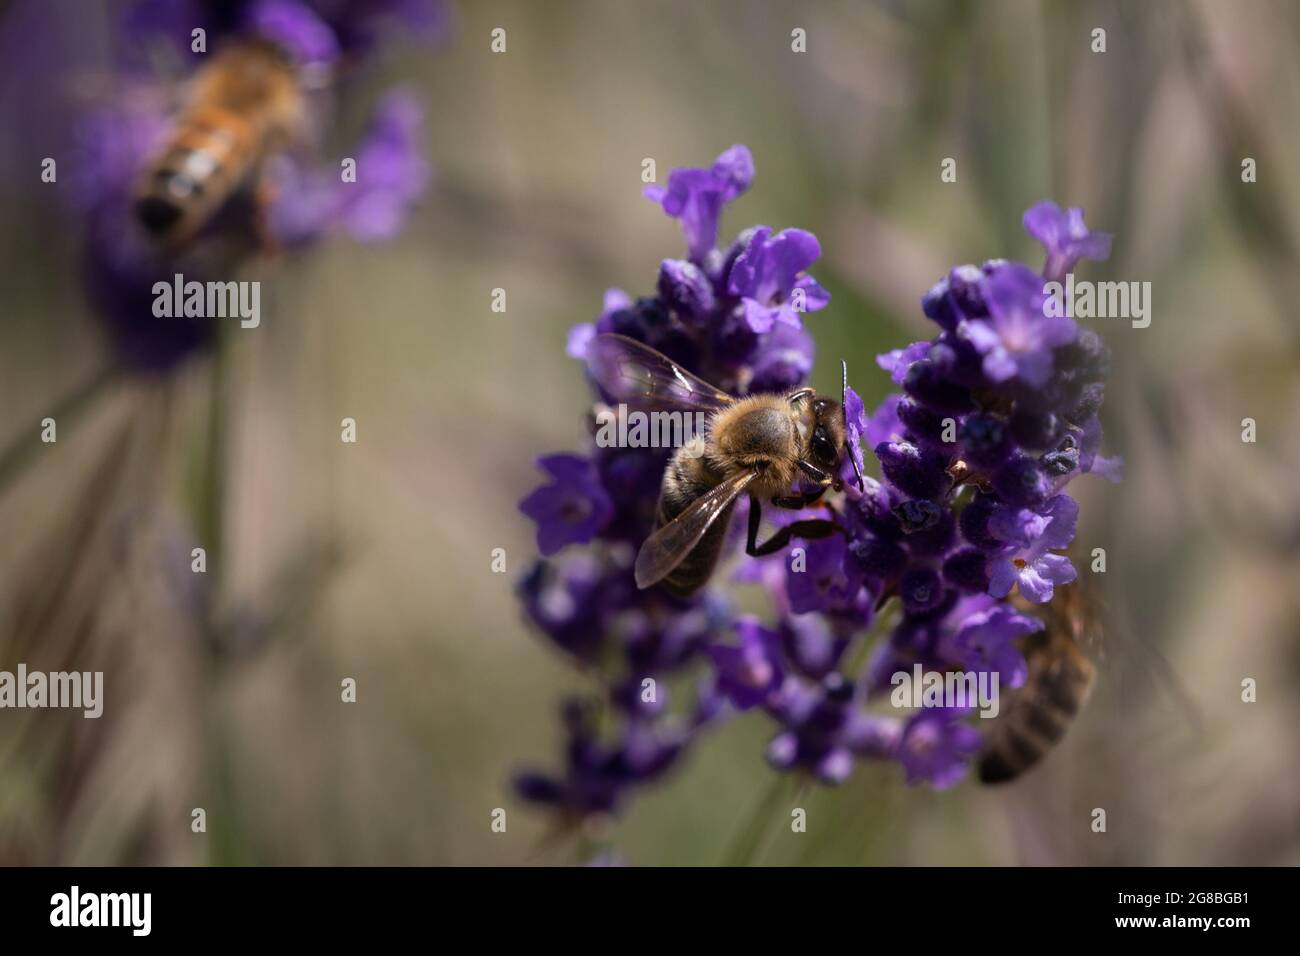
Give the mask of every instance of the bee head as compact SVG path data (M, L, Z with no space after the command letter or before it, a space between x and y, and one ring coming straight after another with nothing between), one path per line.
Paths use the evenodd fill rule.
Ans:
M808 453L810 462L829 474L837 472L846 438L843 409L840 403L833 399L818 396L812 403L813 427L809 442Z
M141 223L152 237L158 238L166 235L183 215L180 207L158 196L143 196L136 202L135 211Z

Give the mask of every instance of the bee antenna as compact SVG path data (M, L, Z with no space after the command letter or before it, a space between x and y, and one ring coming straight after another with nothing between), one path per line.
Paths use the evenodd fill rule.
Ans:
M848 448L846 439L846 450L854 471L860 491L865 494L865 486L864 479L852 449ZM841 408L844 414L847 415L847 363L842 358L842 397ZM848 431L846 425L845 432L847 440Z

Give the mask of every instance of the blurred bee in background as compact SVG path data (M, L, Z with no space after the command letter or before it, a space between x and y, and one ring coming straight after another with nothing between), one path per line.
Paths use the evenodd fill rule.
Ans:
M791 537L822 538L843 530L834 520L802 519L787 525L762 544L757 542L763 498L780 507L799 511L817 502L828 488L840 489L838 474L847 449L843 404L808 387L736 398L694 376L662 353L622 335L604 334L592 339L587 360L595 381L616 401L709 414L706 435L696 437L675 451L665 471L656 512L656 528L639 550L634 569L637 586L642 589L661 583L672 593L685 597L705 585L716 566L734 504L743 491L750 494L750 506L746 552L752 556L770 555L786 546ZM790 493L800 479L816 484L814 490ZM842 365L846 388L848 369Z
M260 175L265 159L302 138L306 117L306 95L291 57L276 44L262 39L244 38L220 48L193 78L186 100L177 114L162 149L145 165L135 191L134 208L138 219L151 236L170 248L182 244L194 235L235 195L251 185L256 193L261 190Z
M988 785L1013 781L1037 764L1063 737L1084 706L1095 683L1096 668L1088 653L1098 650L1102 636L1100 608L1093 595L1086 593L1080 581L1057 589L1053 598L1043 609L1044 629L1025 637L1023 649L1029 671L1023 686L1010 691L1002 715L995 719L978 758L979 779Z

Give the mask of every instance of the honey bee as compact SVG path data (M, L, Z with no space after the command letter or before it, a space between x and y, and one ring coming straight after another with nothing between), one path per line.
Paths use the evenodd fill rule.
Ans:
M1058 589L1044 610L1045 628L1027 637L1023 648L1029 669L1024 685L1011 692L1003 713L996 719L977 759L980 782L991 784L1013 781L1037 763L1060 741L1085 704L1095 683L1096 667L1084 650L1096 648L1101 638L1100 608L1079 582Z
M764 498L779 507L797 510L813 505L829 487L840 488L838 474L845 451L846 431L842 401L822 396L808 387L736 398L698 378L658 351L625 336L604 333L591 340L587 362L594 378L615 401L708 414L706 431L675 451L665 470L656 511L656 528L637 553L634 568L636 584L643 589L660 583L675 595L686 596L704 586L715 568L736 498L747 491L750 503L746 552L754 557L771 554L786 546L791 537L822 538L844 529L829 519L802 519L785 526L760 545L757 540ZM815 490L794 492L796 481L815 482Z
M261 40L245 40L221 47L199 71L163 147L145 167L135 191L134 209L139 220L152 237L173 246L194 235L234 194L255 180L264 160L293 141L301 131L306 111L305 95L292 60L277 45Z

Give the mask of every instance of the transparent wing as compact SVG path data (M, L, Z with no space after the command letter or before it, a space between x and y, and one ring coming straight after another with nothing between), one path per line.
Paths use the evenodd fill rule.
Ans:
M677 517L654 532L643 544L637 555L634 569L636 582L639 588L648 588L668 575L696 546L709 528L755 477L754 472L743 472L728 478L692 502Z
M587 357L588 367L597 383L617 402L646 407L665 407L690 411L714 412L732 404L735 398L698 378L658 351L626 336L606 333L597 336L589 343Z

